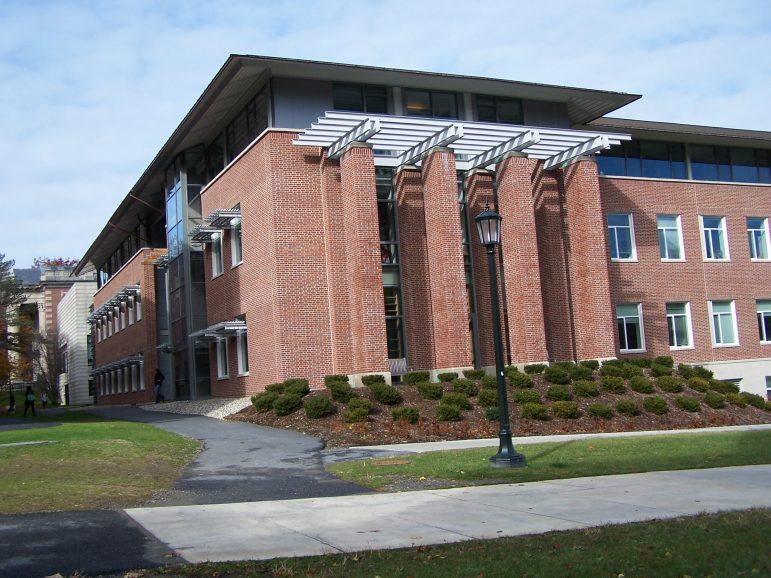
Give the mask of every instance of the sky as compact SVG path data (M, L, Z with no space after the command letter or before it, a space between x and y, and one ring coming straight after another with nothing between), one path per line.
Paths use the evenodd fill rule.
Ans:
M303 2L259 1L165 1L59 2L0 0L0 251L24 268L37 256L81 258L117 206L231 52L466 74L630 92L644 95L642 99L616 112L615 116L771 131L771 13L767 0L753 1L489 1L422 0L418 2L331 0Z

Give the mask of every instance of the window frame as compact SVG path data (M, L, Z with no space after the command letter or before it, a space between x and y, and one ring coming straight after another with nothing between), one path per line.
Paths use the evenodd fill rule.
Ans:
M639 323L640 333L640 349L621 349L621 336L618 334L619 344L619 352L626 354L644 353L647 351L645 339L642 303L639 303L623 303L615 305L615 312L616 324L617 328L619 319L633 318L630 316L619 316L618 311L618 306L631 305L635 305L637 308L637 318ZM626 322L624 323L625 333L625 340L628 345L629 341L626 332Z
M703 261L708 262L730 262L730 255L728 234L727 225L727 221L725 216L711 215L699 215L699 224ZM705 230L716 230L711 227L707 229L704 225L704 218L720 218L720 231L722 235L725 256L721 258L708 257L707 252L707 245L705 237Z
M237 375L241 377L249 375L248 355L248 342L246 332L236 334L237 369Z
M408 117L427 118L445 120L461 120L462 114L462 100L459 96L459 93L454 91L427 89L406 87L402 89L402 100L403 114ZM430 110L428 115L416 114L410 114L408 107L408 94L410 91L415 92L422 92L428 94L428 97ZM436 108L435 99L436 94L452 96L455 103L455 117L437 116L435 112Z
M665 302L665 312L667 320L668 333L670 326L670 321L674 322L674 317L684 316L686 321L687 336L689 344L687 345L672 345L670 342L669 349L672 351L687 350L696 348L695 347L693 336L690 303L689 301L679 301L675 302ZM685 305L685 314L671 314L666 311L666 307L669 305ZM677 336L673 326L673 335Z
M243 263L242 225L242 220L240 217L231 220L230 238L231 250L231 268L234 268ZM238 256L239 260L236 260L236 256ZM236 223L233 221L239 221Z
M756 315L758 322L758 329L759 333L758 335L760 344L765 345L771 345L771 330L766 334L765 327L763 320L766 316L771 317L771 299L758 299L756 302ZM761 305L762 301L768 303L768 305ZM767 307L767 309L761 309L761 307ZM766 339L763 339L765 333Z
M610 258L611 262L637 262L638 260L636 246L634 222L633 213L608 213L606 216L606 226L608 234L608 238ZM614 257L612 254L613 245L610 241L611 228L616 235L616 249L618 252L618 237L616 229L624 229L629 228L630 236L631 253L630 257ZM610 216L624 216L628 217L628 226L610 225Z
M227 379L230 377L229 372L229 362L228 339L227 337L216 340L215 344L216 352L217 380L221 380ZM223 366L223 358L220 354L224 355L224 369Z
M675 217L676 221L680 256L679 258L665 257L661 257L661 252L660 237L659 240L659 254L661 262L683 262L686 260L682 225L682 219L680 214L662 214L656 214L657 228L657 237L658 239L658 234L662 229L659 225L658 221L659 217ZM670 228L664 226L663 230L666 231L673 230ZM665 250L666 248L666 234L665 236Z
M223 235L221 231L212 235L217 237L212 239L211 248L210 252L211 256L211 278L214 279L224 274L223 242ZM215 244L217 248L215 252Z
M738 328L735 300L708 300L709 320L712 348L735 347L740 346ZM728 343L718 343L716 339L714 321L715 315L713 305L715 303L726 303L730 303L731 310L732 324L735 341ZM717 313L718 316L726 314L721 313Z
M769 221L768 217L746 217L747 230L750 247L750 260L754 262L766 262L771 261L771 239L769 233ZM753 249L756 249L754 237L752 241L749 240L750 233L756 231L763 231L765 240L766 252L766 258L753 256ZM750 228L749 223L750 219L758 219L762 220L763 225L762 229Z

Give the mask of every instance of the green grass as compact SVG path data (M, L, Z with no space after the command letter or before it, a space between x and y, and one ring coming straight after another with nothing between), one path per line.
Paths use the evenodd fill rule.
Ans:
M467 485L471 483L506 483L667 470L691 469L771 463L771 431L762 430L747 432L680 434L629 438L613 438L524 445L516 448L527 457L528 467L519 469L502 469L490 467L488 459L495 452L494 448L433 452L416 455L400 456L394 459L374 459L336 463L328 466L328 470L339 477L375 489L382 489L394 483L413 482L410 488L415 489L415 481L424 478L431 481L433 487L449 487Z
M30 441L49 441L54 443L32 446L0 447L0 514L12 513L138 506L159 490L170 487L185 466L198 452L199 442L144 424L104 419L79 411L39 417L29 422L63 422L55 426L0 432L0 444Z
M746 511L604 527L484 541L472 541L440 546L365 552L353 555L334 555L255 562L210 563L166 568L158 572L177 576L208 577L263 576L366 577L453 577L564 576L628 578L642 577L727 576L768 576L771 572L767 547L768 536L771 531L771 510L751 510ZM149 577L156 572L141 573Z

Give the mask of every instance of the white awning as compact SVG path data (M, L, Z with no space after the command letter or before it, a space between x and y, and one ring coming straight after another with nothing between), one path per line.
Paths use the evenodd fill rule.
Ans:
M141 365L143 362L143 355L139 354L126 357L93 369L89 372L93 375L97 375L119 369L121 369L135 365Z
M211 227L219 229L229 229L241 219L241 213L240 209L219 209L214 211L206 217L205 221L207 221Z
M141 293L141 289L140 285L123 286L115 295L108 300L100 307L92 312L87 319L90 324L101 318L106 317L108 313L124 304L132 302Z
M212 242L217 237L215 236L221 234L221 229L203 224L199 224L194 227L190 234L191 241L195 242L208 243Z
M559 168L578 156L592 154L631 139L631 135L614 133L465 121L341 112L327 112L293 141L294 145L326 147L330 158L337 158L350 142L367 142L373 146L377 165L394 167L419 163L430 149L437 146L445 146L455 151L458 170L469 170L493 165L510 152L520 152L531 158L543 160L545 169Z
M215 341L231 335L235 335L247 332L247 326L246 321L239 320L228 321L220 322L190 334L191 337L200 341Z

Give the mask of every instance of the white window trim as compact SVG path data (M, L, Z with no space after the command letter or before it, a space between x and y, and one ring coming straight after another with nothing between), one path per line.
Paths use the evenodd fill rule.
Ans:
M689 344L688 346L671 346L668 348L672 351L678 351L695 349L695 347L692 329L692 320L691 315L690 302L669 302L672 303L684 303L685 307L685 315L686 319ZM670 314L666 314L668 329L669 327L669 320Z
M137 322L141 321L142 317L142 305L141 296L137 295L134 302L135 310L136 308L135 314L136 322Z
M759 309L758 300L756 300L756 319L758 314L768 313L771 314L771 309L768 310L764 309L763 310ZM771 339L764 340L760 339L760 335L759 337L760 341L759 341L761 345L771 345ZM767 337L771 337L770 335L767 335ZM767 300L762 300L765 301Z
M730 262L730 255L729 242L726 218L725 216L721 216L721 228L725 249L725 257L720 259L707 257L707 250L704 233L705 229L704 224L704 215L699 215L699 223L703 262ZM716 217L719 215L706 215L708 217Z
M747 217L750 218L762 218L765 231L766 250L767 258L750 257L751 262L767 262L771 261L771 241L769 229L769 219L761 217ZM758 229L750 229L748 225L747 231L754 230Z
M736 347L740 346L739 339L737 319L735 304L735 300L708 300L709 320L712 348ZM729 343L717 343L715 334L714 321L713 304L715 301L722 302L728 301L731 306L731 311L734 335L735 337L735 342Z
M242 333L238 333L236 337L237 366L237 373L239 377L244 376L249 376L249 371L247 366L246 371L243 370L244 360L242 349L248 347L248 342L245 338L246 334ZM248 359L248 350L247 352L247 361Z
M217 373L218 380L229 379L229 359L228 342L227 338L223 338L215 342L216 351ZM220 347L224 347L224 354L225 364L224 369L221 364Z
M235 268L243 263L243 233L242 220L239 218L238 230L241 231L241 248L240 252L241 256L241 259L237 261L234 260L236 252L235 250L236 240L235 242L236 236L234 232L237 228L232 224L230 232L231 252L231 268Z
M657 214L656 217L663 216L676 216L677 229L679 245L681 257L676 259L672 258L660 258L661 262L686 262L685 253L685 247L684 242L681 215L679 214L676 215L664 213L665 214ZM657 222L657 240L659 228Z
M211 253L211 269L212 279L217 278L224 274L223 242L223 235L221 231L218 233L214 233L212 241L210 255ZM219 253L217 258L214 248L215 243L219 248ZM216 266L218 263L219 267Z
M614 216L627 216L629 219L629 225L631 241L631 256L628 258L616 258L611 255L610 258L611 262L638 262L636 247L636 243L633 213L609 213L606 217L606 228L609 235L612 229L616 229L620 227L609 224L609 217ZM616 247L618 247L618 242L616 242Z
M644 328L644 320L643 316L642 303L637 303L638 316L640 331L640 336L641 348L637 349L622 349L620 346L620 335L619 338L619 351L624 354L635 353L644 353L647 351L646 346ZM616 326L619 319L625 319L628 317L624 316L619 317L616 313ZM622 305L633 305L631 304L623 303Z
M126 306L127 312L128 322L129 326L134 324L134 320L135 304L134 302L135 300L133 296L129 298Z

